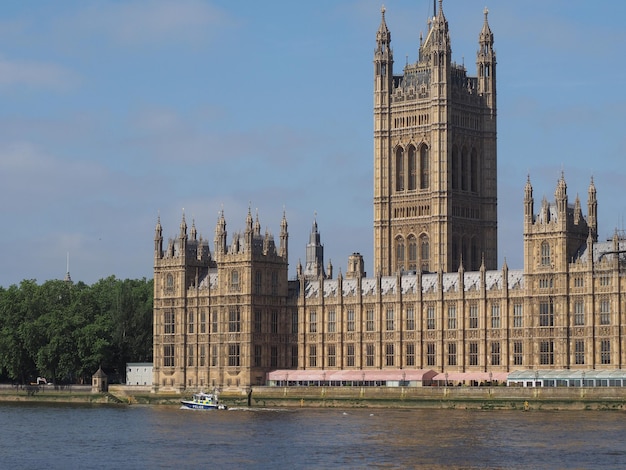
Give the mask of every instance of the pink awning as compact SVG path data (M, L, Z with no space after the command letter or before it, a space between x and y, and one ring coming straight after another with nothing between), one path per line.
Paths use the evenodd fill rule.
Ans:
M491 381L505 382L508 376L508 372L448 372L446 373L439 373L432 379L435 381L446 381L446 374L448 382L465 382L472 381L483 382L493 380Z

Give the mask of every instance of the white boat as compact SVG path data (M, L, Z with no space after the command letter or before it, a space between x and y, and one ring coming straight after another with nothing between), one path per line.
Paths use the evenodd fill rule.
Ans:
M182 408L188 409L201 410L226 410L228 406L220 404L219 403L218 397L217 393L208 393L200 392L192 395L192 400L181 400Z

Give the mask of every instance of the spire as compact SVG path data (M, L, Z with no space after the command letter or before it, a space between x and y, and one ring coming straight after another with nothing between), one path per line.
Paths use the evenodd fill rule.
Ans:
M180 226L180 231L179 238L187 238L187 226L186 222L184 209L183 208L182 214L182 218Z
M320 241L320 235L315 217L314 220L308 243L306 249L306 260L304 272L305 277L313 279L317 278L321 275L324 276L324 268L323 264L324 260L324 248Z
M227 248L226 243L227 232L226 231L226 223L224 215L224 210L222 209L219 213L218 219L215 230L215 236L214 240L215 252L216 256L226 253Z
M163 257L163 243L162 228L160 220L160 214L157 219L157 223L155 229L154 248L155 246L155 258L159 258L159 259Z
M597 242L597 194L595 185L592 175L588 191L588 224L590 235L594 242Z
M532 223L534 216L534 207L533 190L530 179L530 175L527 175L527 181L525 186L524 195L524 215L526 223Z
M69 257L69 251L67 254L66 270L66 274L64 278L64 282L71 284L72 282L71 276L70 276Z
M192 219L192 225L190 233L191 239L195 241L197 238L197 230L195 226L195 219Z
M288 254L288 226L285 211L283 207L283 216L281 221L280 242L280 251L279 255L284 258L287 258Z

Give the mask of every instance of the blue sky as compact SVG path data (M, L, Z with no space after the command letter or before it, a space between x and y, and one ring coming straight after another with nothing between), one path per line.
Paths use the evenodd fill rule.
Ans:
M68 251L72 279L90 284L110 275L125 278L152 277L154 226L160 213L165 238L176 236L182 212L212 244L218 212L224 208L229 236L243 229L248 207L277 238L284 209L289 223L290 273L303 256L315 213L328 259L343 273L350 253L363 253L368 274L373 274L373 228L372 59L382 2L366 0L330 1L163 0L22 2L4 1L0 13L0 208L2 216L0 285L16 284L25 279L63 279ZM509 268L522 268L522 204L524 183L530 173L537 208L544 195L552 202L557 180L564 171L571 203L579 193L586 214L587 189L592 175L598 191L600 238L606 238L625 226L626 134L623 130L626 110L626 2L605 2L597 7L584 0L517 1L487 1L498 63L499 264L506 258ZM405 61L416 61L420 33L432 11L432 0L386 0L385 4L398 75ZM444 0L443 7L450 29L454 60L474 75L477 40L483 21L484 0Z

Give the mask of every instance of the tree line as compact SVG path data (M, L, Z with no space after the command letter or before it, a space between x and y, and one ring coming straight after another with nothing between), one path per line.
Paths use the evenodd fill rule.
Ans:
M51 280L39 285L33 280L24 280L20 284L0 289L0 380L23 384L32 383L39 375L57 384L91 383L91 376L100 367L114 378L125 379L126 362L152 362L152 336L153 280L118 280L112 275L90 286L81 282L73 283L60 280Z

